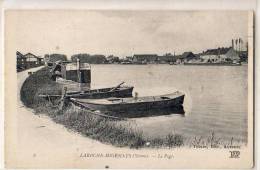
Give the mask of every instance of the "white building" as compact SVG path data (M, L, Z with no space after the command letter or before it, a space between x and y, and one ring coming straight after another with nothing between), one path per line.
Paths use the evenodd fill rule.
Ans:
M209 49L201 54L200 57L202 59L206 62L219 62L228 61L239 62L240 58L238 53L231 47L227 48L223 48L223 47L221 48L213 49Z

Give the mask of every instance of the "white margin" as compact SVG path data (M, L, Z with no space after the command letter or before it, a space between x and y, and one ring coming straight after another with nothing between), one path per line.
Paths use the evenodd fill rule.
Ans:
M258 146L260 133L259 129L260 125L259 124L260 120L259 111L259 103L258 94L260 94L259 85L259 78L260 68L258 67L260 60L259 58L260 54L259 38L260 14L259 8L260 8L259 1L257 4L257 0L160 0L114 0L47 0L43 1L31 0L10 0L6 1L0 0L0 18L1 23L0 30L0 49L1 47L0 54L0 169L4 169L4 94L4 47L4 40L3 9L135 9L139 10L144 9L162 9L185 10L253 10L255 15L255 56L254 54L255 60L255 110L254 118L255 124L255 165L253 169L259 169L260 160L258 157L260 150Z

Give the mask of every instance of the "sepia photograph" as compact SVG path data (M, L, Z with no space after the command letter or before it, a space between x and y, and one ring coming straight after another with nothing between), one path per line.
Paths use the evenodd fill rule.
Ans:
M5 93L5 166L9 168L150 168L249 168L253 166L253 28L253 15L252 11L224 10L194 11L160 10L54 10L8 10L4 12L5 23L4 27L5 45Z

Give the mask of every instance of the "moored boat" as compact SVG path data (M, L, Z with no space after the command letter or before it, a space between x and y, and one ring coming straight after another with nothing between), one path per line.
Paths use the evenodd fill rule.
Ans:
M132 111L142 111L142 110L146 111L152 109L156 109L175 108L182 107L184 100L184 93L177 91L176 92L169 94L157 96L136 97L126 98L118 98L96 99L84 99L72 98L70 99L72 103L78 106L80 106L87 109L94 110L98 110L104 112L116 112L116 113Z
M66 92L65 96L63 97L67 98L71 98L88 99L97 99L113 97L132 97L133 86L116 86L118 87L105 88L95 89L83 91L71 92ZM38 96L42 97L51 98L59 98L63 96L61 94L57 95L47 94L41 94Z
M115 87L108 88L94 89L86 91L80 92L68 92L66 95L66 97L73 98L90 99L99 99L103 98L118 97L132 97L132 92L134 87L132 86L119 86L121 87L113 88Z

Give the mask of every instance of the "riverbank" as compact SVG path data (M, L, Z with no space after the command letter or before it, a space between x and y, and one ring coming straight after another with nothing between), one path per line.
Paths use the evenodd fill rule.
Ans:
M58 110L58 101L54 101L51 103L38 97L38 93L49 91L49 92L59 94L61 90L58 84L50 79L48 75L49 72L47 68L38 71L31 75L25 82L21 91L22 97L26 106L33 109L36 115L46 115L52 119L52 121L62 125L73 132L79 133L85 137L100 141L100 142L118 147L139 148L173 148L185 146L193 147L195 141L197 144L197 138L205 146L211 146L213 142L218 147L222 147L231 142L240 143L237 139L230 135L226 136L220 135L215 129L204 131L198 135L196 135L197 128L187 129L192 133L189 137L186 133L178 133L182 128L178 128L164 129L164 127L173 127L178 126L181 122L181 127L186 124L181 121L186 121L189 117L177 118L180 116L176 115L134 119L126 121L116 121L103 118L91 114L86 111L78 110L71 106L70 106L63 110ZM193 116L188 113L187 109L185 115ZM153 127L153 125L160 125L160 127ZM95 67L93 67L93 72L95 73ZM99 75L103 72L98 71ZM191 122L189 125L193 125ZM200 125L199 123L194 125ZM178 119L178 121L174 120Z
M132 122L118 121L110 120L99 116L93 115L87 111L83 110L76 110L73 106L69 105L66 109L60 110L58 106L58 101L53 101L51 102L44 99L38 97L38 94L42 92L54 94L61 94L61 87L55 82L50 79L49 72L48 68L44 68L29 76L26 80L23 85L21 89L21 100L27 107L32 108L35 112L35 114L45 114L50 117L51 117L54 122L64 125L67 128L79 133L83 135L102 142L107 144L111 144L115 146L122 147L138 148L147 147L179 147L183 145L184 141L183 135L175 134L169 134L164 138L146 138L142 135L142 131L136 129L129 125Z

